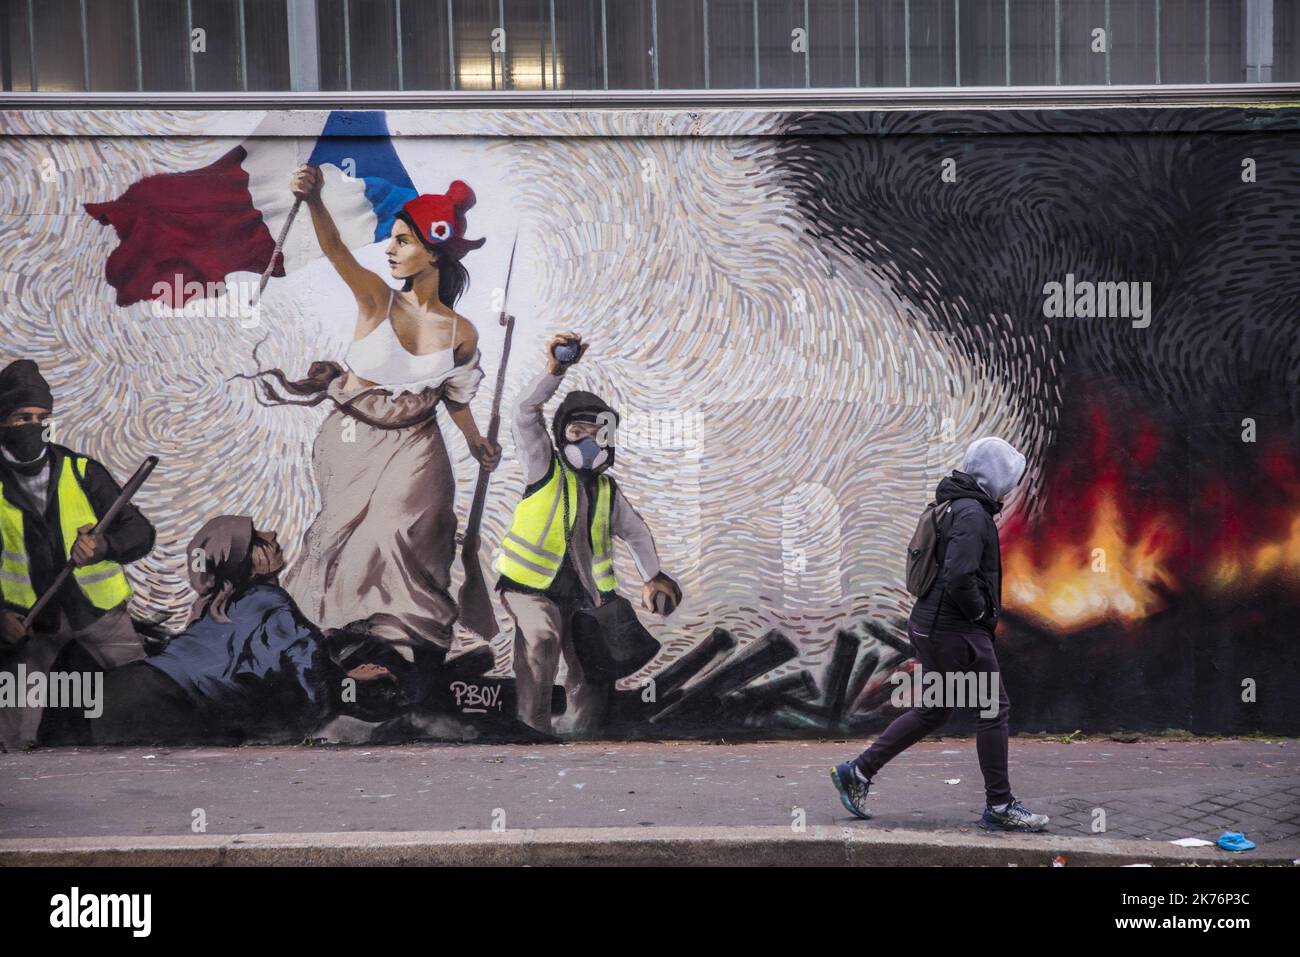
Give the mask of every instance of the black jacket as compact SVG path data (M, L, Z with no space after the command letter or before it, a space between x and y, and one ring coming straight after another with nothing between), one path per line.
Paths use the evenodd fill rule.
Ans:
M993 519L1003 506L987 495L970 475L956 470L938 484L936 502L951 501L950 506L940 526L939 546L940 572L935 584L914 606L911 617L913 628L923 634L929 634L938 606L937 630L967 630L974 624L993 633L1000 613L1001 603L1001 563L998 531Z
M0 456L0 481L5 499L22 510L27 551L33 588L38 598L52 582L68 559L61 530L57 499L58 478L70 449L50 443L47 452L49 482L44 512L38 512L35 504L19 485ZM119 512L105 536L107 547L106 559L125 564L143 557L153 548L155 528L132 503L127 503ZM103 614L89 600L70 575L56 597L45 607L34 626L40 630L57 629L59 608L63 610L73 628L85 627ZM92 459L87 459L84 480L79 480L96 515L105 515L120 491L120 487L104 466ZM21 611L16 606L5 604L10 610Z

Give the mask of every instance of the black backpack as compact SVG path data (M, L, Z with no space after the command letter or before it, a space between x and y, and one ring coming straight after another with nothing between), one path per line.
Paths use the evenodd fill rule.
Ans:
M939 522L948 512L951 501L940 503L931 502L927 505L918 522L908 547L906 571L906 587L914 597L922 598L936 582L940 568L939 545L940 541Z

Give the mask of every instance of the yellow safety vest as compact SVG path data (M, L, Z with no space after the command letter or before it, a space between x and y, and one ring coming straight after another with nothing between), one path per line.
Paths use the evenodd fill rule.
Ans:
M525 496L515 509L511 526L503 541L496 568L502 575L519 584L540 590L548 587L558 573L567 544L568 534L576 522L577 474L554 456L547 480L531 494ZM603 592L616 590L610 523L612 500L611 480L606 475L598 475L596 502L591 524L591 538L593 543L592 574L598 589ZM562 518L565 487L571 504L567 529ZM566 485L561 486L561 474Z
M6 602L24 609L32 608L37 599L30 579L30 564L25 541L23 512L3 497L3 485L0 483L0 536L2 543L0 554L0 589ZM96 524L98 518L85 493L80 480L85 478L86 458L69 454L64 458L55 490L66 557L70 552L81 526ZM131 597L132 591L121 566L116 562L105 560L73 569L73 578L94 606L104 611L115 607Z

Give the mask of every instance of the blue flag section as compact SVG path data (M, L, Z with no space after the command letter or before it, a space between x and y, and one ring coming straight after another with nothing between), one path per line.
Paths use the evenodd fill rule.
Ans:
M374 240L378 242L388 237L396 214L404 204L416 196L417 192L393 145L384 111L331 111L319 139L307 161L309 165L333 165L364 182L366 199L373 206L377 221Z

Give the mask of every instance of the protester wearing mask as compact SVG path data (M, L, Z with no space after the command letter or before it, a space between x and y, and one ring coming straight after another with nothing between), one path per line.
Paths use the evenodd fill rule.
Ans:
M938 523L938 577L914 605L908 624L909 637L924 671L944 675L945 688L950 674L990 675L998 678L996 710L991 699L977 721L976 746L987 802L978 826L989 830L1042 831L1049 822L1048 816L1031 812L1012 795L1008 773L1009 701L994 648L995 629L1001 613L1001 566L999 532L993 518L1025 474L1026 457L1000 437L984 437L968 445L961 468L940 481L934 501L947 510ZM866 752L830 771L843 806L857 817L870 818L865 805L872 777L889 761L946 722L959 703L946 700L941 705L915 707L896 717Z
M191 585L197 594L187 628L156 655L113 672L106 678L104 714L91 724L95 744L204 740L241 740L252 734L303 736L319 725L333 711L332 689L342 677L327 656L324 640L317 626L304 618L277 578L285 563L275 532L257 529L247 516L220 516L205 523L186 550Z
M498 588L515 625L514 663L519 719L540 732L552 733L550 701L560 658L565 659L567 704L564 731L585 735L599 729L609 697L609 685L586 676L574 648L570 617L574 610L599 604L617 591L613 560L613 538L621 538L629 547L643 580L642 606L667 615L682 601L678 585L661 571L651 531L607 472L614 463L617 413L592 392L572 391L561 401L548 435L542 408L555 393L568 366L578 362L588 347L571 331L554 337L547 345L547 372L538 378L517 405L512 431L524 467L525 491L501 548ZM571 356L566 362L557 357L557 352Z
M51 390L34 361L16 360L0 371L0 534L4 538L0 577L3 609L0 613L0 649L5 671L23 664L28 674L47 673L64 647L74 641L103 668L110 669L144 657L144 649L126 608L132 592L121 566L145 556L154 546L155 529L136 507L126 502L109 528L97 534L92 529L119 495L121 489L101 463L48 440L53 402ZM0 709L0 740L11 746L35 743L42 716L42 708ZM75 569L27 631L22 620L71 557Z

